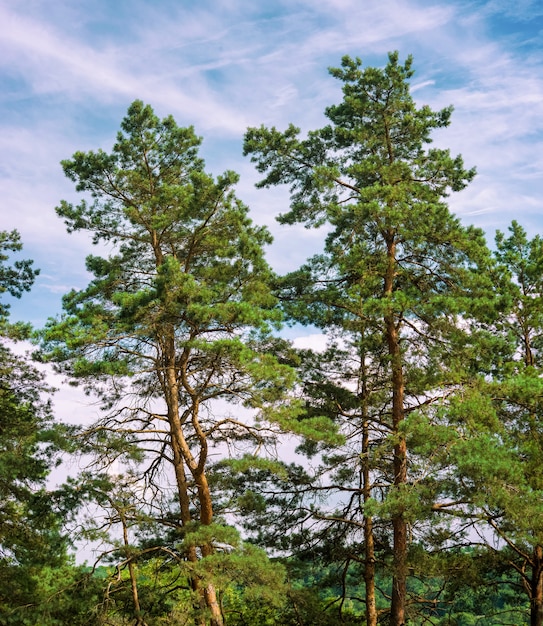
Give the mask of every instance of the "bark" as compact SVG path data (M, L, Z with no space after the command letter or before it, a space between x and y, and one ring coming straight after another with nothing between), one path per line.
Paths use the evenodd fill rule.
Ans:
M366 622L367 626L377 626L377 613L375 595L375 559L374 548L373 521L371 517L365 517L364 522L365 550L365 569L364 573L365 587L366 615Z
M531 592L531 611L530 626L543 626L543 546L538 545L534 548L532 569Z
M129 545L128 531L126 519L123 512L119 510L119 513L123 529L123 540L125 547L127 550L128 566L131 588L133 607L134 605L134 615L135 619L134 626L148 626L141 614L141 608L139 598L137 583L137 578L133 561L128 553Z
M191 521L190 504L185 467L187 465L196 483L200 510L200 523L207 525L212 524L213 514L211 494L205 473L205 463L207 448L205 436L198 427L197 420L198 401L193 401L193 418L192 422L198 434L202 450L198 462L193 458L184 436L180 417L179 396L179 387L173 330L166 345L167 351L165 358L166 368L164 380L172 444L174 465L180 508L181 523L184 526ZM214 585L209 583L203 587L197 577L193 576L191 580L192 589L200 599L200 608L206 608L210 615L210 626L223 626L223 619ZM198 561L197 551L195 547L190 547L187 556L189 561L194 563ZM200 546L203 557L210 555L213 551L213 547L209 545ZM205 626L206 622L205 618L201 617L197 619L199 626Z
M373 518L364 514L364 530L365 560L364 579L365 583L366 621L367 626L377 626L377 614L375 594L375 546L373 530ZM362 482L363 500L365 504L371 496L371 478L369 456L370 451L369 446L370 439L366 405L367 391L364 377L362 394L363 398L363 413L364 417L362 447Z
M393 536L393 572L391 606L391 626L403 626L405 622L405 611L407 592L407 552L408 548L407 527L403 512L399 510L392 516ZM404 419L404 382L402 358L397 324L394 314L391 309L385 316L384 320L387 346L391 364L392 398L392 433L398 437L399 426ZM393 455L394 488L399 488L407 482L407 446L404 438L400 437L394 447ZM389 298L393 296L396 265L395 255L397 250L394 235L390 233L387 237L387 253L388 261L384 287L384 296Z
M215 588L212 584L208 584L204 590L204 594L206 605L211 614L210 626L223 626L224 622L220 606L218 601L216 592Z
M403 511L399 511L392 517L393 531L393 580L391 608L391 625L396 626L403 626L405 622L405 611L407 592L407 553L408 549L407 526L404 516ZM407 475L406 454L407 450L405 441L402 437L394 447L394 460L393 464L394 474L394 487L400 487L407 482ZM396 395L403 397L403 378L400 371L395 375ZM394 428L396 432L399 424L395 419ZM402 403L401 418L403 420L403 401Z
M537 545L533 550L532 577L530 587L530 626L543 626L543 546ZM530 333L526 323L523 326L523 337L525 353L525 363L526 367L535 366L535 361L534 354L532 350ZM531 422L536 424L537 416L531 415Z

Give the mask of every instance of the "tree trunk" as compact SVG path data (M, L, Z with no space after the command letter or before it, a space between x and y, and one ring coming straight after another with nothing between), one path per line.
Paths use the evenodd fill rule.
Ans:
M364 573L365 587L366 615L366 622L367 626L377 626L377 613L375 595L375 566L374 543L372 517L365 517L364 522L365 548L365 569Z
M533 555L531 588L530 591L530 626L543 626L543 546L538 545L534 548ZM525 352L525 363L526 367L535 366L535 360L531 345L531 339L529 330L524 327L523 337ZM531 421L534 425L537 421L537 417L531 414Z
M407 593L407 552L408 548L407 527L403 512L401 508L392 515L393 537L393 570L391 608L391 626L403 626L405 622L405 612ZM384 321L386 338L391 367L392 397L392 434L398 438L399 428L404 418L404 386L403 367L398 328L392 307L390 311L386 313ZM394 446L393 453L393 488L398 489L407 483L407 446L404 438L400 437ZM392 298L394 291L394 282L396 267L396 243L393 233L386 236L387 244L387 268L384 286L384 298Z
M124 512L119 507L118 511L123 530L123 542L126 550L126 554L128 561L128 566L131 589L133 608L134 606L134 617L135 619L134 626L148 626L142 616L137 584L137 578L134 563L130 554L130 549L128 533L128 526Z
M407 541L407 527L402 515L398 515L393 518L393 570L391 612L391 622L392 626L404 626L405 622L405 609L407 593L407 569L406 565Z
M204 469L204 462L196 463L191 454L184 437L182 430L178 398L179 390L179 384L177 379L175 354L172 337L170 349L170 357L167 362L165 381L174 465L180 508L181 520L183 527L191 521L190 504L185 469L185 462L188 466L197 485L200 508L200 523L207 525L211 524L213 515L211 496ZM203 588L198 577L192 576L191 585L194 592L198 594L201 608L207 608L211 616L210 621L210 626L223 626L223 619L214 585L210 582ZM187 558L192 562L197 562L198 558L196 548L190 547ZM207 545L201 547L203 556L209 556L213 550L212 546ZM198 626L205 626L206 621L203 617L197 619Z
M405 610L407 594L407 554L408 548L407 525L402 511L398 511L392 518L393 530L393 572L391 610L391 626L403 626L405 622ZM407 482L406 461L406 443L402 438L394 448L394 487L398 488Z
M217 597L215 588L212 584L208 584L204 591L204 595L207 607L211 613L211 617L210 626L224 626L223 618L220 606Z
M538 545L534 549L532 570L531 593L531 613L530 626L543 626L543 546Z
M377 626L377 613L375 595L375 550L373 530L373 519L364 513L365 566L364 573L365 588L366 616L366 622L367 626ZM362 474L363 500L365 504L371 496L371 481L369 455L369 424L366 418L363 427L362 456L363 461ZM364 398L366 397L364 389Z

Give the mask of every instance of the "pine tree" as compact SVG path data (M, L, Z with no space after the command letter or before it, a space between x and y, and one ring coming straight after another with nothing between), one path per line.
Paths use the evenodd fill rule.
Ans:
M272 241L266 229L252 225L247 210L231 190L239 177L230 171L215 179L206 173L197 152L200 141L191 128L179 128L171 116L160 121L150 107L137 100L130 106L111 152L76 152L71 160L63 161L64 171L80 191L91 195L76 206L63 201L57 209L70 231L87 230L109 255L87 257L87 269L95 276L86 288L67 294L64 299L65 315L49 322L43 334L44 357L56 362L58 369L81 381L102 398L106 416L87 431L96 456L106 466L117 460L129 464L130 472L139 477L139 486L155 515L167 527L176 527L186 560L194 564L213 555L224 531L215 521L208 471L212 447L228 441L234 446L249 441L260 444L267 438L264 430L217 404L220 400L262 411L275 403L292 383L292 372L266 351L267 335L281 317L268 285L272 274L263 257L263 246ZM202 610L197 622L220 626L223 622L213 578L202 578L195 573L191 581ZM172 497L178 509L168 509Z
M38 272L30 260L11 260L9 252L20 252L22 245L19 232L0 232L0 370L0 614L14 624L24 622L22 607L39 602L39 577L46 568L59 566L65 562L68 540L64 533L63 524L63 505L59 492L48 489L46 482L51 470L58 464L60 451L66 447L66 435L71 431L55 422L50 399L53 390L47 382L45 375L33 365L28 355L15 354L13 340L29 337L30 325L21 322L13 324L9 318L9 304L4 299L4 293L17 298L30 289Z
M388 478L388 488L373 488L369 474L359 490L367 524L373 508L392 525L393 578L390 609L391 623L398 626L406 622L409 528L418 514L416 507L421 505L414 476L410 477L405 421L408 415L437 400L444 387L458 384L462 376L462 358L456 348L465 333L461 321L484 307L489 288L484 271L490 260L481 230L464 226L450 213L445 200L450 191L461 191L476 173L465 169L461 157L452 157L447 149L429 148L432 131L449 125L452 107L434 113L428 106L417 107L409 91L409 81L413 74L411 57L400 65L398 53L391 53L386 68L362 68L360 59L343 58L341 67L329 72L343 83L343 102L325 109L330 123L300 139L300 130L291 125L285 132L262 127L247 130L244 149L264 176L259 187L288 183L291 191L291 209L278 218L284 224L303 223L308 227L329 226L324 252L287 279L284 296L292 319L317 326L328 332L337 332L357 362L359 389L343 381L343 393L358 399L358 407L349 411L358 424L349 428L363 434L363 424L373 432L384 433L388 448L378 454L390 464L382 473ZM367 598L367 623L375 625L377 617L371 599ZM359 452L361 460L367 458L369 443L362 443ZM375 372L364 381L369 363ZM373 557L365 556L367 568ZM363 416L369 410L370 422Z
M453 404L458 437L450 442L446 461L451 471L448 507L461 518L477 526L481 537L485 539L488 550L503 571L511 571L511 578L519 577L530 604L530 625L537 626L543 625L543 485L540 468L543 451L543 432L541 428L541 400L543 393L541 351L543 344L543 241L539 235L529 240L525 231L517 222L513 222L507 235L497 232L495 256L503 276L501 291L509 306L489 328L502 346L489 358L488 354L480 355L477 360L483 369L486 363L493 363L493 368L473 382L470 389Z

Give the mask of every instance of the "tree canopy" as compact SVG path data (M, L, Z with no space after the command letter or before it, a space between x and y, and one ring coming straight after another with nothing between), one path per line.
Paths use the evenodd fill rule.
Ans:
M215 523L209 475L209 452L215 445L261 444L268 437L264 428L217 406L220 401L260 411L270 419L273 407L294 380L292 371L268 350L269 332L282 318L269 284L273 275L264 258L263 246L272 241L267 229L252 225L246 206L234 196L233 187L239 177L230 171L213 180L196 154L200 141L191 128L179 128L171 116L159 121L150 106L136 100L129 109L110 155L102 151L76 154L62 166L79 191L91 194L76 207L63 201L57 210L70 231L88 230L96 243L106 241L113 251L108 257L88 256L87 268L95 277L86 289L69 293L64 299L65 315L48 323L43 335L44 357L56 362L60 370L82 381L102 398L107 415L88 431L88 439L106 470L114 460L126 467L133 492L139 492L137 511L177 532L176 550L180 550L179 560L196 564L201 557L212 559L218 543L230 544L229 531ZM203 606L211 612L213 625L223 624L212 579L193 568L191 583ZM139 603L135 601L135 614L140 615Z
M89 283L64 295L62 312L34 334L40 368L13 350L10 342L30 335L29 325L9 323L9 303L0 300L0 625L48 624L247 626L330 626L334 624L397 625L543 624L543 570L541 384L543 243L516 222L488 248L484 233L451 213L447 198L469 185L476 171L446 149L432 146L433 136L450 125L452 106L436 111L417 102L410 90L414 61L393 52L384 67L365 67L360 59L346 56L330 73L342 85L342 100L325 108L326 125L303 134L296 126L248 128L243 147L261 175L260 188L287 184L291 201L276 218L283 224L326 229L323 248L286 276L277 276L265 260L271 232L251 221L249 209L235 193L239 175L228 170L216 177L206 171L197 134L138 100L131 104L110 151L77 152L61 166L81 198L76 204L62 200L56 210L69 232L86 231L97 248L86 260ZM85 428L58 424L53 414L46 364L84 391L101 411ZM18 260L21 240L15 231L0 233L0 296L21 297L38 274L30 260ZM298 349L280 334L284 323L318 329L327 342L324 349ZM84 464L60 486L47 482L61 455L72 453ZM95 562L79 567L69 555L79 537L97 545Z
M299 139L299 130L291 125L283 134L274 128L248 129L244 148L265 176L258 185L290 184L291 208L279 218L284 223L302 222L309 227L330 224L324 252L283 280L285 306L296 321L315 324L331 337L332 348L315 368L303 372L310 399L342 421L350 443L341 463L331 455L335 476L343 472L346 459L355 464L344 489L352 489L356 474L362 472L355 506L362 512L361 526L365 527L366 575L374 567L372 510L378 511L382 522L389 517L392 528L392 564L391 623L401 625L407 618L407 580L410 524L425 514L419 504L427 499L415 461L409 459L405 423L408 416L430 408L471 373L465 368L463 347L473 336L465 320L479 314L494 294L487 272L492 262L481 231L464 225L449 212L445 199L450 192L461 190L473 178L474 170L465 170L461 157L452 157L446 149L429 148L432 131L449 125L451 107L435 112L427 106L417 107L407 84L413 73L411 57L400 65L398 53L392 53L385 68L362 68L360 59L343 58L341 67L329 72L343 83L343 101L326 109L330 124ZM366 599L368 624L378 623L373 590ZM350 526L354 520L345 508L340 517ZM378 470L372 458L377 454L382 459ZM375 586L368 576L366 586Z

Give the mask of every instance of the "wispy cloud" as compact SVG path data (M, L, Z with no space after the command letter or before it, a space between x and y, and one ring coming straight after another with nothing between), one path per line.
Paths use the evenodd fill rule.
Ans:
M327 67L339 65L342 55L360 56L365 65L385 64L387 51L398 49L402 58L412 53L416 62L412 91L417 101L438 108L454 104L453 124L435 137L435 144L463 154L467 166L477 165L478 176L467 189L450 197L450 208L466 222L485 228L491 242L496 228L505 230L514 216L533 234L543 231L543 44L540 35L541 0L373 0L279 0L273 4L246 0L157 1L59 0L55 2L0 0L0 228L19 228L25 244L24 257L34 258L42 271L32 292L13 304L14 319L26 319L38 326L61 309L61 294L88 281L83 258L93 249L86 234L67 235L53 208L63 199L76 202L78 198L58 163L78 149L110 148L129 102L138 97L151 104L160 116L172 113L180 125L193 124L204 137L202 152L214 173L233 168L240 173L239 195L251 208L254 221L268 226L276 238L266 257L280 274L294 269L321 249L325 232L278 225L274 217L288 209L288 189L255 190L254 183L259 176L240 150L245 127L266 124L283 128L291 121L305 131L325 124L324 108L341 100L340 84L328 75ZM82 403L80 391L66 387L56 397L56 411L65 421L82 422L97 410ZM301 347L324 347L323 338L315 329L289 329L285 332Z
M0 6L0 21L4 26L0 33L0 50L5 70L24 76L33 97L61 96L73 102L84 102L89 99L103 106L121 100L127 103L138 97L170 108L175 112L189 115L196 122L207 128L219 127L238 132L244 125L244 113L231 110L227 103L211 92L204 81L197 79L204 72L221 66L217 62L194 66L181 58L176 72L172 71L173 61L165 62L156 56L176 52L170 47L161 47L153 51L139 41L128 43L121 47L113 46L98 49L90 43L72 38L66 28L42 22ZM190 83L190 89L184 89L182 79L187 80L187 74L198 77ZM160 38L160 30L155 35Z
M43 285L43 291L74 283L62 269L75 265L91 247L84 235L67 236L53 209L61 198L75 201L76 195L57 164L78 149L109 148L128 104L137 97L151 103L159 115L173 114L181 125L193 124L204 137L203 153L215 173L230 168L241 172L240 195L251 206L255 221L269 225L277 238L267 255L278 271L288 271L319 249L323 234L276 225L275 216L287 209L287 190L257 191L252 185L258 177L249 161L241 156L241 139L246 126L263 123L284 128L290 121L307 130L324 124L323 108L341 99L340 84L328 75L327 66L338 66L342 55L360 56L365 64L385 64L388 50L398 49L402 57L414 53L416 72L412 87L416 99L437 108L454 103L453 126L436 136L436 143L462 153L468 166L476 165L480 174L468 190L450 199L455 212L493 232L495 227L504 227L519 210L534 227L543 226L543 161L542 157L543 83L543 46L533 43L534 23L528 19L537 14L539 3L526 1L514 6L502 0L480 1L365 0L282 1L271 6L242 0L205 1L192 6L170 0L111 3L104 0L47 3L0 0L0 79L4 88L0 93L0 187L3 225L21 229L29 254L39 259L46 274L58 278ZM531 46L523 46L525 34Z

